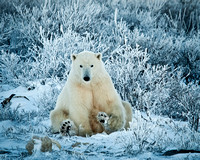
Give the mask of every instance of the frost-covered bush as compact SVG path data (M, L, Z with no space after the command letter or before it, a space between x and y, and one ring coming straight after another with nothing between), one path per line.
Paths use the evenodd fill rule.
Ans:
M174 1L172 0L168 0L163 6L159 11L160 11L162 15L165 15L170 19L166 20L166 24L170 26L170 28L173 28L179 32L185 31L187 33L195 31L198 31L200 26L200 20L199 13L200 15L199 6L200 8L199 0L178 0Z
M200 40L199 35L199 6L196 0L192 1L191 6L188 1L154 0L147 0L121 1L117 0L101 1L97 0L85 1L73 0L67 1L63 0L23 1L16 0L12 1L6 1L2 0L0 6L2 7L0 21L0 50L4 50L1 54L7 53L20 55L20 61L28 61L29 64L35 61L38 61L33 64L38 66L42 75L44 70L44 76L55 76L55 72L50 68L46 67L42 68L37 63L41 62L40 54L45 54L52 49L47 49L46 41L50 40L49 44L58 45L53 43L59 42L61 40L66 40L66 34L68 34L66 45L60 48L62 54L66 51L68 47L71 47L69 54L84 49L99 51L104 53L108 56L117 48L127 43L134 48L137 42L143 49L148 48L149 58L149 63L156 65L168 65L171 67L182 67L183 73L183 77L187 76L186 79L189 82L193 80L199 80L199 68L200 64L199 57L199 45ZM73 45L74 36L80 38L78 46ZM174 27L175 24L181 24L182 27ZM62 63L58 68L65 68ZM189 31L192 33L188 35L184 33ZM90 47L83 47L86 45L92 44ZM74 34L71 38L69 32ZM28 65L24 62L24 66ZM68 45L68 42L73 43ZM57 46L55 50L59 49ZM38 76L33 77L38 78Z
M150 68L149 64L146 63L149 59L147 52L148 51L143 51L139 48L138 44L135 49L131 47L128 45L124 45L117 49L113 52L111 54L107 59L105 63L107 69L112 78L116 88L119 92L123 99L127 99L135 106L137 99L136 101L137 96L134 94L140 94L138 93L140 92L136 91L138 87L142 87L143 89L146 87L145 83L146 79L141 79L141 74L142 74Z
M122 144L124 152L127 153L135 155L146 151L152 152L152 151L160 153L164 153L166 151L174 149L181 150L199 150L199 133L190 130L188 125L177 121L173 121L172 119L159 117L153 117L152 119L152 115L147 115L143 114L139 111L136 111L133 117L133 121L132 121L130 129L127 131L121 132L121 133L117 139L118 143Z
M97 21L96 17L101 15L99 15L101 8L95 2L81 1L75 0L67 1L61 0L57 1L53 0L46 0L38 2L41 5L35 5L30 2L29 5L25 2L21 4L17 0L14 2L9 2L11 6L15 8L15 13L7 15L5 12L1 18L1 23L2 27L1 31L2 35L2 39L0 39L1 44L0 49L4 49L4 50L16 53L23 55L27 54L27 50L34 45L39 47L43 47L41 40L40 27L44 28L45 36L50 39L55 34L62 35L68 28L72 28L74 32L84 35L86 31L91 31L96 28L91 28Z
M5 107L4 109L1 105L0 110L0 121L7 120L11 120L15 121L13 120L20 121L22 120L22 114L20 114L19 110L18 110L20 106L19 105L16 109L12 109L9 107Z
M0 51L0 82L3 83L8 83L13 85L18 84L20 84L24 82L24 77L25 79L26 75L27 74L23 75L28 71L27 66L27 62L21 60L21 56L16 54L3 51Z
M61 90L61 86L59 87L54 87L57 85L51 85L51 88L48 88L48 86L45 87L49 89L46 89L41 95L40 94L36 100L38 108L39 108L38 113L38 119L42 119L48 117L49 117L50 111L53 110L56 104L57 98ZM63 88L63 85L62 86Z
M29 121L38 115L37 114L37 113L33 111L29 112L27 112L23 110L19 110L20 106L20 105L15 108L12 108L9 106L4 107L0 106L0 121L10 120L12 121L21 122L25 123Z
M186 117L187 117L188 121L189 121L190 127L196 131L198 131L199 122L200 110L200 86L196 84L190 84L186 85L183 83L178 85L176 84L171 88L170 97L169 96L171 102L175 102L171 105L174 111L179 112L173 107L177 106L175 107L179 108L180 113ZM168 100L169 102L169 99Z
M178 36L179 35L175 35L167 34L165 31L161 30L156 34L155 35L153 30L150 30L147 37L145 36L148 41L149 39L149 42L145 44L146 40L141 42L138 42L139 45L146 46L148 49L150 55L150 59L149 62L154 65L160 64L161 65L168 65L172 67L177 68L181 67L182 72L182 76L186 79L187 83L192 81L196 81L199 82L199 69L200 63L199 59L200 55L199 49L200 51L199 45L197 45L200 41L199 34L195 35L191 35L190 37L186 37L182 35Z
M154 113L160 115L166 115L177 119L188 120L192 128L197 131L198 129L199 118L200 110L199 106L200 100L200 86L192 83L187 85L183 83L182 72L178 69L175 70L167 66L163 66L159 65L155 66L152 66L148 63L149 59L149 55L146 49L144 52L137 44L136 48L133 48L128 45L124 45L117 49L107 58L106 62L106 67L112 78L114 82L116 88L119 92L122 98L127 100L131 103L134 108Z
M137 44L135 49L128 45L124 45L112 53L108 58L106 62L106 67L112 78L114 82L115 86L123 98L129 100L133 106L139 109L152 109L156 107L160 98L164 98L168 97L168 91L167 86L170 78L168 74L170 74L169 67L165 66L158 66L156 67L149 64L148 65L149 55L146 50L143 51Z

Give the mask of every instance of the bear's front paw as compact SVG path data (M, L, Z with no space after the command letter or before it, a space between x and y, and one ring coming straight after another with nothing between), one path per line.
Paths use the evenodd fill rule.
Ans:
M97 120L105 127L106 127L108 123L109 117L105 112L99 112L97 116Z
M67 119L68 120L64 120L61 125L60 129L60 133L64 136L69 135L70 137L70 132L73 126L73 122L71 120Z

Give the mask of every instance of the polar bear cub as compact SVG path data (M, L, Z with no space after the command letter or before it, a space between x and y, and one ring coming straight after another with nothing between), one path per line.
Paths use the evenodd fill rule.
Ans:
M71 70L69 74L68 79L63 89L58 97L55 109L51 111L50 116L53 133L59 132L63 135L74 135L83 136L90 135L103 132L104 131L108 133L120 130L124 128L126 129L129 127L129 123L132 119L132 110L130 105L128 102L122 101L120 97L115 89L111 79L109 75L105 69L102 59L102 55L100 53L96 54L92 52L86 51L80 52L82 53L72 55L71 58L72 61Z

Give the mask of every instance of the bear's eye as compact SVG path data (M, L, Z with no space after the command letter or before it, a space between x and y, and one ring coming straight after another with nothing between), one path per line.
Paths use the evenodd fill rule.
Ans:
M84 66L80 65L80 69L81 68Z
M91 69L93 66L95 65L91 65Z

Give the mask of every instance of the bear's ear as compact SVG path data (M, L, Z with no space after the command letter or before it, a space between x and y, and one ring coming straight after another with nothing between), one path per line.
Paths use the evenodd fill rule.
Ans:
M97 59L101 60L102 56L102 55L103 54L99 53L96 55Z
M73 61L77 58L77 54L72 54L71 57L72 62Z

